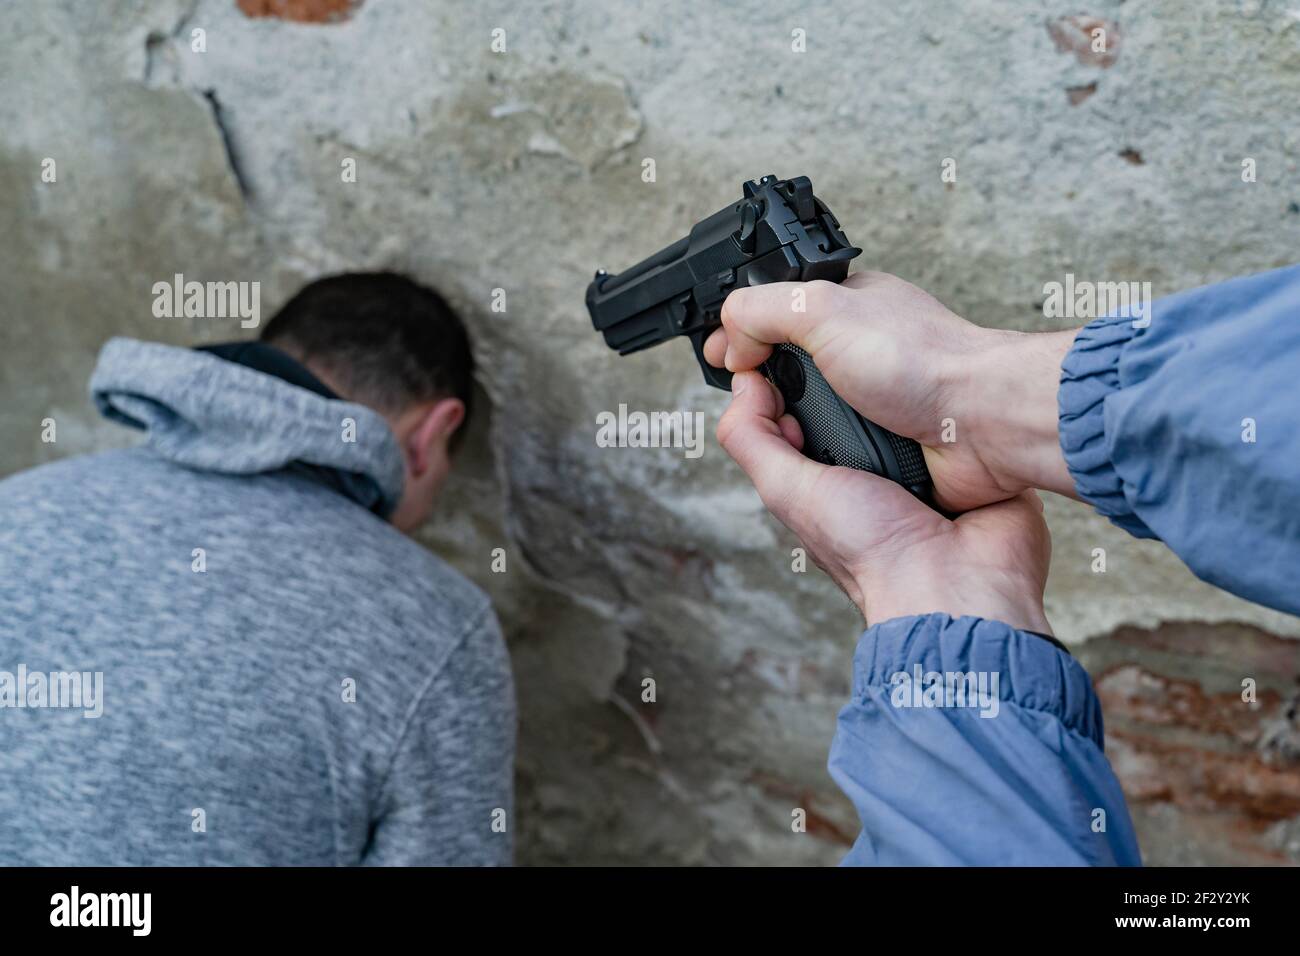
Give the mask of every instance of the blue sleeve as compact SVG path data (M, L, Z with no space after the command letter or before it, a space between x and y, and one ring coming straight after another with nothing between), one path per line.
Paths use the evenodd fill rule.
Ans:
M863 830L843 862L855 865L1140 865L1139 850L1121 789L1104 755L1101 711L1088 674L1067 654L1044 639L987 619L934 614L893 619L869 628L855 653L852 700L840 713L829 762L830 774L855 804Z
M1081 331L1063 364L1059 401L1061 446L1079 495L1116 524L1139 537L1159 537L1202 579L1254 602L1300 614L1300 588L1293 583L1300 568L1300 265L1184 292L1152 303L1148 319L1136 322L1122 314L1095 321Z

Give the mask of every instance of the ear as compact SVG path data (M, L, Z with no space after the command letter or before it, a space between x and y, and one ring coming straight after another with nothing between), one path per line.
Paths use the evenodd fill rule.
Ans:
M435 451L440 448L444 448L451 437L464 421L465 413L464 403L459 398L444 398L422 408L411 422L405 442L405 448L413 477L420 477L428 471Z

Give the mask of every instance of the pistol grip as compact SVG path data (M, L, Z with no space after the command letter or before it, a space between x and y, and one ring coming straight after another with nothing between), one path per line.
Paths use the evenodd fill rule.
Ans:
M895 481L932 506L931 481L921 447L916 441L897 435L866 419L834 392L807 352L796 346L784 343L774 346L773 353L760 369L780 391L785 401L785 410L798 421L803 434L805 455L820 462L864 470Z

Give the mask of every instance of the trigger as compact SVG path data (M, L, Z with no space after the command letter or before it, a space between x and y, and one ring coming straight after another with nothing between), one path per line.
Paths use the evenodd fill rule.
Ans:
M772 355L768 361L763 364L769 378L781 393L787 408L795 405L803 398L806 388L806 379L803 367L796 356L788 350L778 349Z
M707 384L716 388L729 391L731 387L732 373L724 368L718 368L710 364L704 356L704 343L714 329L710 327L708 330L697 333L690 336L697 358Z

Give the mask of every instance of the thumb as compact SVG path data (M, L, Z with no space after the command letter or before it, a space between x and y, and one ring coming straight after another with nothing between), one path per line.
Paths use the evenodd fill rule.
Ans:
M748 371L735 374L732 381L733 400L718 422L717 435L720 444L746 473L758 492L765 506L779 519L785 522L791 505L820 469L825 468L803 456L791 443L783 429L781 419L782 409L779 392L757 372Z

